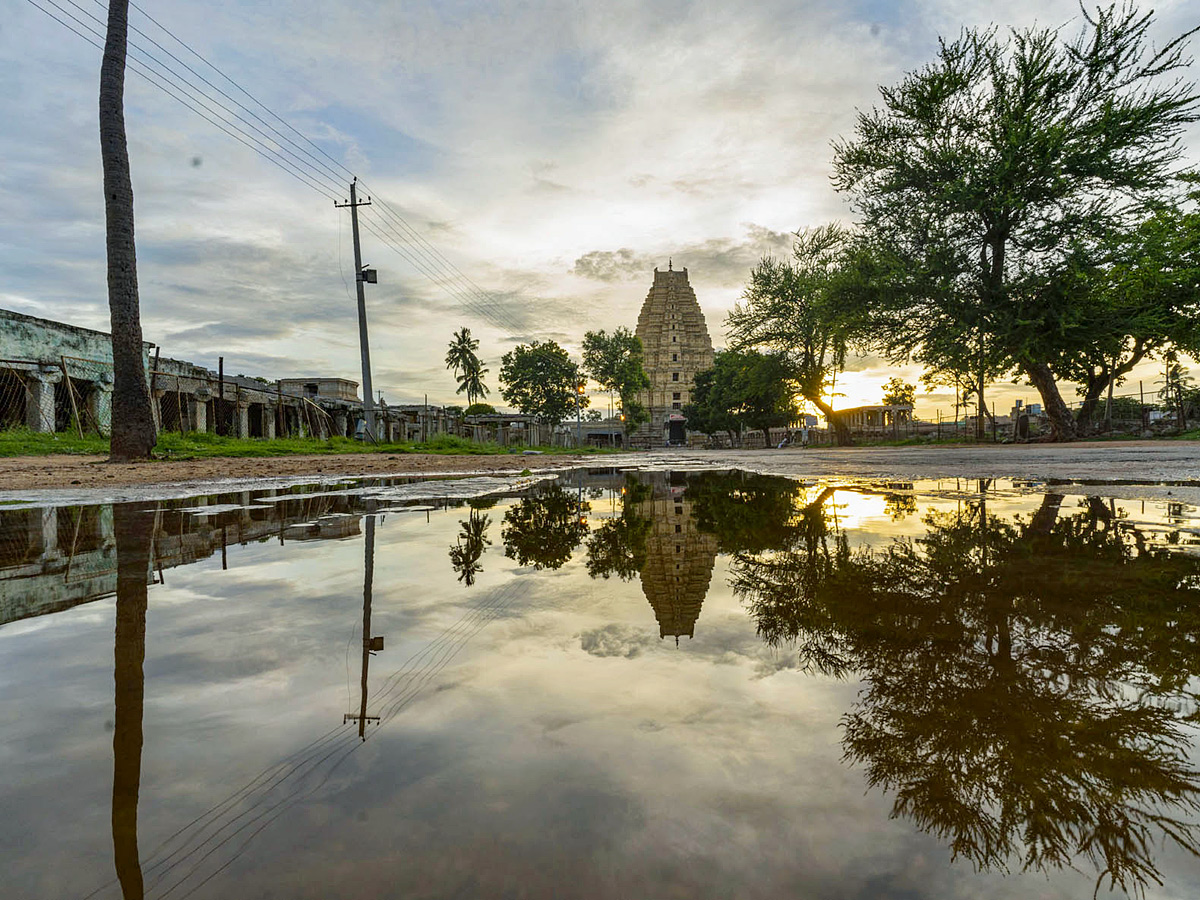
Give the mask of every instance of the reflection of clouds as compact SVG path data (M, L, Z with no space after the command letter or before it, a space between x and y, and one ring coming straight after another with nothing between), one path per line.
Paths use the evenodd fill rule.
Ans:
M977 875L908 823L889 818L890 798L865 792L861 771L842 763L839 724L859 686L795 672L795 652L766 647L726 583L727 558L718 557L697 636L679 645L656 638L654 615L637 582L589 580L579 550L556 572L520 573L496 552L473 592L463 591L444 555L464 513L460 509L386 518L378 530L373 631L387 636L387 650L372 661L372 690L489 590L515 583L529 588L444 669L401 718L386 724L304 805L257 837L243 858L209 886L208 896L449 896L769 898L1062 898L1084 896L1092 884L1080 876ZM230 548L228 573L213 560L167 572L167 586L151 588L147 641L146 751L140 823L149 848L262 769L339 722L346 705L346 649L356 692L355 644L361 618L362 543L353 540ZM21 848L8 880L16 897L82 896L111 871L107 797L112 738L102 727L112 708L112 604L100 603L0 632L0 715L4 750L15 756L0 794L0 845ZM860 527L919 530L918 515L898 523L872 514ZM1180 885L1193 861L1181 860L1163 874ZM81 862L68 872L52 864L68 853ZM1028 497L995 501L1024 509ZM14 714L37 703L39 717Z
M611 624L580 633L580 647L589 654L600 657L623 657L632 659L640 654L646 648L655 644L660 640L648 632L620 624Z

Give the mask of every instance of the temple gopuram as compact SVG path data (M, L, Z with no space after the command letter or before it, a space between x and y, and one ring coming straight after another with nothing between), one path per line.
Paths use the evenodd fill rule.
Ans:
M699 303L689 282L686 268L676 271L670 261L667 271L654 270L653 284L641 308L636 329L644 350L644 366L650 381L650 389L638 397L650 413L650 421L639 428L630 439L632 445L644 448L686 444L687 434L682 408L691 398L696 373L712 367L714 360L713 347Z

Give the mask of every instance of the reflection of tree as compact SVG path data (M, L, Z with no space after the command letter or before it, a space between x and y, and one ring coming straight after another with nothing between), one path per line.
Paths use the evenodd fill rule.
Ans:
M917 512L917 503L915 495L910 493L886 493L885 498L885 511L893 521L900 521Z
M144 673L145 633L153 522L148 513L151 508L144 504L117 504L113 506L114 532L117 549L117 589L114 652L115 663L114 766L112 802L112 827L115 867L125 900L141 900L144 894L143 879L138 850L138 802L143 732Z
M687 493L698 528L717 537L719 551L726 553L741 551L756 553L788 546L795 538L795 506L804 486L799 482L783 477L743 472L702 473L688 479Z
M458 578L468 586L473 585L476 575L484 570L480 559L486 548L491 542L486 535L491 521L489 516L472 509L467 520L460 522L460 531L457 543L449 548L449 555L454 571L458 573Z
M589 532L586 522L581 520L589 505L579 503L576 497L557 485L549 485L542 487L510 508L505 515L501 532L506 556L517 560L521 566L532 565L536 568L558 569L568 561L573 551Z
M1196 721L1195 676L1200 673L1200 648L1191 638L1200 628L1200 561L1148 549L1143 537L1098 502L1064 517L1061 496L1049 495L1030 519L1002 520L977 503L956 514L928 514L926 537L851 554L841 541L830 551L818 520L785 552L738 556L732 563L735 590L746 600L764 638L773 643L794 641L807 658L838 672L856 668L867 686L844 721L846 757L865 766L870 783L895 792L895 808L982 868L1001 868L1018 856L1025 868L1048 870L1086 857L1112 885L1136 892L1157 878L1152 847L1166 837L1194 853L1200 851L1200 827L1186 819L1200 810L1200 773L1189 765L1186 721Z
M587 571L590 576L608 578L613 574L625 581L633 579L646 564L646 544L652 528L652 520L641 513L641 505L651 497L651 487L628 474L622 492L622 509L620 517L606 520L587 537Z

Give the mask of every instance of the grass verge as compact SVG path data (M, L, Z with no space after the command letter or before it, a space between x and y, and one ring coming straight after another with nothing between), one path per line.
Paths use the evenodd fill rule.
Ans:
M184 433L167 432L160 433L154 456L167 459L238 458L301 455L362 454L402 454L425 453L449 455L503 455L532 448L549 455L614 453L622 451L591 447L579 451L561 447L509 448L493 443L477 443L452 435L438 435L424 442L405 442L370 444L339 437L326 440L310 438L283 438L270 440L226 437L200 432ZM0 431L0 457L58 455L106 455L109 451L109 440L95 435L78 436L72 433L40 433L22 429Z

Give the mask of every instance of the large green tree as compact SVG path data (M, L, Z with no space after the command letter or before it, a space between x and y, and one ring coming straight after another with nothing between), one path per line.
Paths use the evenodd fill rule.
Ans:
M1089 274L1107 259L1115 236L1134 227L1158 203L1174 199L1172 176L1181 154L1180 134L1197 116L1198 93L1184 77L1186 34L1157 50L1148 48L1152 15L1113 6L1088 15L1076 38L1065 37L1060 29L1018 29L1003 39L995 28L965 30L955 41L942 41L936 60L882 92L883 106L860 115L854 137L835 146L835 185L849 195L862 223L862 248L872 279L858 296L873 344L892 359L912 358L953 371L1019 371L1037 388L1058 440L1075 437L1076 424L1059 390L1055 368L1068 358L1091 352L1099 341L1129 332L1094 303Z
M1194 175L1181 180L1192 187L1185 203L1160 207L1135 229L1119 236L1114 242L1110 258L1091 275L1093 315L1106 317L1115 326L1088 351L1063 357L1055 366L1056 371L1081 385L1083 400L1076 419L1080 429L1086 431L1105 392L1121 382L1140 361L1180 350L1195 353L1200 345L1200 230L1199 194Z
M110 456L115 462L149 458L157 439L149 390L146 378L138 288L134 220L134 202L123 107L128 28L128 0L110 0L105 44L100 73L99 124L106 220L107 275L114 377L112 401Z
M801 395L819 409L834 430L839 444L850 444L850 432L827 399L836 373L844 366L850 330L838 304L839 284L844 278L844 256L850 242L850 233L838 224L797 232L791 261L763 258L752 272L742 298L728 317L731 350L760 350L785 356L790 368L790 380Z
M544 424L554 427L576 412L577 404L588 405L588 398L579 394L577 389L580 379L580 368L555 341L533 342L528 345L519 345L503 356L500 376L502 384L501 395L507 403Z
M445 360L446 368L453 370L458 381L457 393L467 394L468 405L473 405L485 398L489 391L482 377L490 370L483 366L476 353L480 341L471 337L470 329L464 327L453 334Z
M884 391L882 401L883 405L914 405L916 393L915 385L905 382L898 376L893 376L884 386Z
M726 350L716 354L713 368L697 374L694 382L693 401L682 409L692 429L711 434L715 431L730 430L740 434L745 429L762 430L769 444L768 429L790 425L799 414L795 403L792 368L783 353L762 353L752 350Z
M636 399L639 393L649 388L650 382L644 367L644 353L641 340L626 327L618 327L611 335L604 331L590 331L585 334L583 345L583 367L588 376L608 392L619 397L626 432L631 433L650 418L648 409Z

